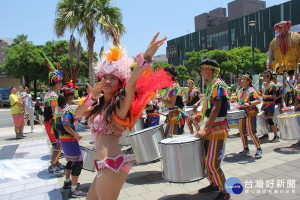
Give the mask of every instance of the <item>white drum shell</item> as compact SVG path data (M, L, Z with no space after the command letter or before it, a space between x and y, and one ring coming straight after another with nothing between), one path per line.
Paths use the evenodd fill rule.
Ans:
M269 132L269 130L266 117L265 114L265 112L263 111L257 114L257 135L260 136L266 134L270 133Z
M226 115L227 120L234 120L244 118L246 118L246 112L243 110L231 110L227 112L227 117Z
M173 142L168 143L167 140L170 140L170 138L163 140L159 143L162 155L163 169L163 177L166 181L176 183L183 183L196 181L206 177L205 162L204 140L196 137L193 141L185 142L184 139L182 141L183 136L178 138L173 138ZM194 137L193 135L189 137Z
M87 148L82 146L80 146L81 153L83 158L83 169L90 171L95 171L95 166L94 162L95 156L95 151L92 149Z
M275 105L275 110L273 118L274 123L278 125L278 120L277 116L281 114L280 113L277 105Z
M184 110L184 112L190 116L193 116L194 114L194 109L190 107L186 107Z
M123 133L119 140L119 144L125 146L131 145L130 144L130 140L128 136L129 136L129 134L140 131L140 130L144 129L145 125L144 122L144 118L139 118L141 119L137 119L134 124L131 131L129 131L128 127Z
M129 134L130 144L131 142L132 149L136 157L136 162L140 164L142 163L146 163L157 160L161 158L161 155L159 149L158 142L162 140L164 137L164 132L163 125L158 125L156 126L147 128L134 133Z
M300 138L300 112L298 112L294 113L282 114L277 117L278 118L279 134L281 139L288 140L299 140ZM290 116L293 114L297 114L298 115ZM287 117L284 117L285 116Z

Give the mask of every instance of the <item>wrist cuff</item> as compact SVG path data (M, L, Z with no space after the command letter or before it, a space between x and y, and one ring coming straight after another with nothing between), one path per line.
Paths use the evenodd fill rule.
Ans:
M148 58L147 56L147 60L146 58L145 60L144 53L142 53L138 55L137 60L137 66L139 69L143 71L147 69L151 66L153 62L153 58Z
M96 101L92 100L91 94L90 92L83 102L84 105L88 106L92 106Z

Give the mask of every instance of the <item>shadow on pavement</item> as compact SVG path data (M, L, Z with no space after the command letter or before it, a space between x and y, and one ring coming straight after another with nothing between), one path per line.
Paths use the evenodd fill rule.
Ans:
M298 146L293 146L293 145L289 147L285 147L275 148L274 151L278 153L285 154L300 154L300 146L296 145Z
M44 169L46 170L40 171L37 175L37 177L44 180L48 180L56 178L63 177L64 175L64 173L58 174L57 175L49 173L48 170L49 169Z
M238 133L234 134L230 134L229 133L228 138L235 138L240 137L240 134Z
M70 189L66 189L60 188L61 196L62 194L62 199L65 200L72 199L70 198L69 197L70 193ZM85 183L83 184L79 184L81 185L77 187L83 192L88 193L88 191L90 187L91 183Z
M49 155L45 155L41 157L41 160L45 160L46 161L51 160L51 156Z
M60 198L60 193L59 189L54 189L50 191L46 194L48 195L46 199L55 200L61 199Z
M162 177L162 172L160 171L145 171L141 172L136 172L130 173L126 181L126 183L131 184L137 185L146 184L153 184L159 182L164 181Z
M239 162L241 164L252 163L256 161L256 159L249 155L240 155L237 153L229 153L231 154L227 154L223 160L223 161L231 163L235 162ZM244 162L241 162L242 161Z
M218 194L217 191L216 193L204 194L185 194L171 195L162 197L157 200L210 200L215 199Z

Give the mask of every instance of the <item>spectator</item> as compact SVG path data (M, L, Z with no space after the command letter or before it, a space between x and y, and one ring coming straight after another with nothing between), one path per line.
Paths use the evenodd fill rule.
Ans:
M23 131L25 123L24 116L25 118L24 113L21 109L20 107L24 106L22 105L24 104L20 101L18 99L17 91L15 87L13 86L9 88L10 93L11 93L9 97L11 106L11 111L14 122L15 127L16 139L21 139L26 136L23 136Z
M26 95L24 99L25 101L25 110L29 117L31 129L31 133L34 133L34 125L33 106L32 98L29 90L27 87L25 87Z
M42 121L43 111L43 107L41 102L41 98L39 97L36 98L35 109L35 115L38 116L39 123L42 124L43 124Z
M43 101L44 97L44 96L43 92L40 92L39 95L41 102Z

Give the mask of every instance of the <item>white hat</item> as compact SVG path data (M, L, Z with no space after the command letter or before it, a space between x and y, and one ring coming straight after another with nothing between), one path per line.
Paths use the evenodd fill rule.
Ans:
M39 97L37 97L36 100L41 100L41 98Z

